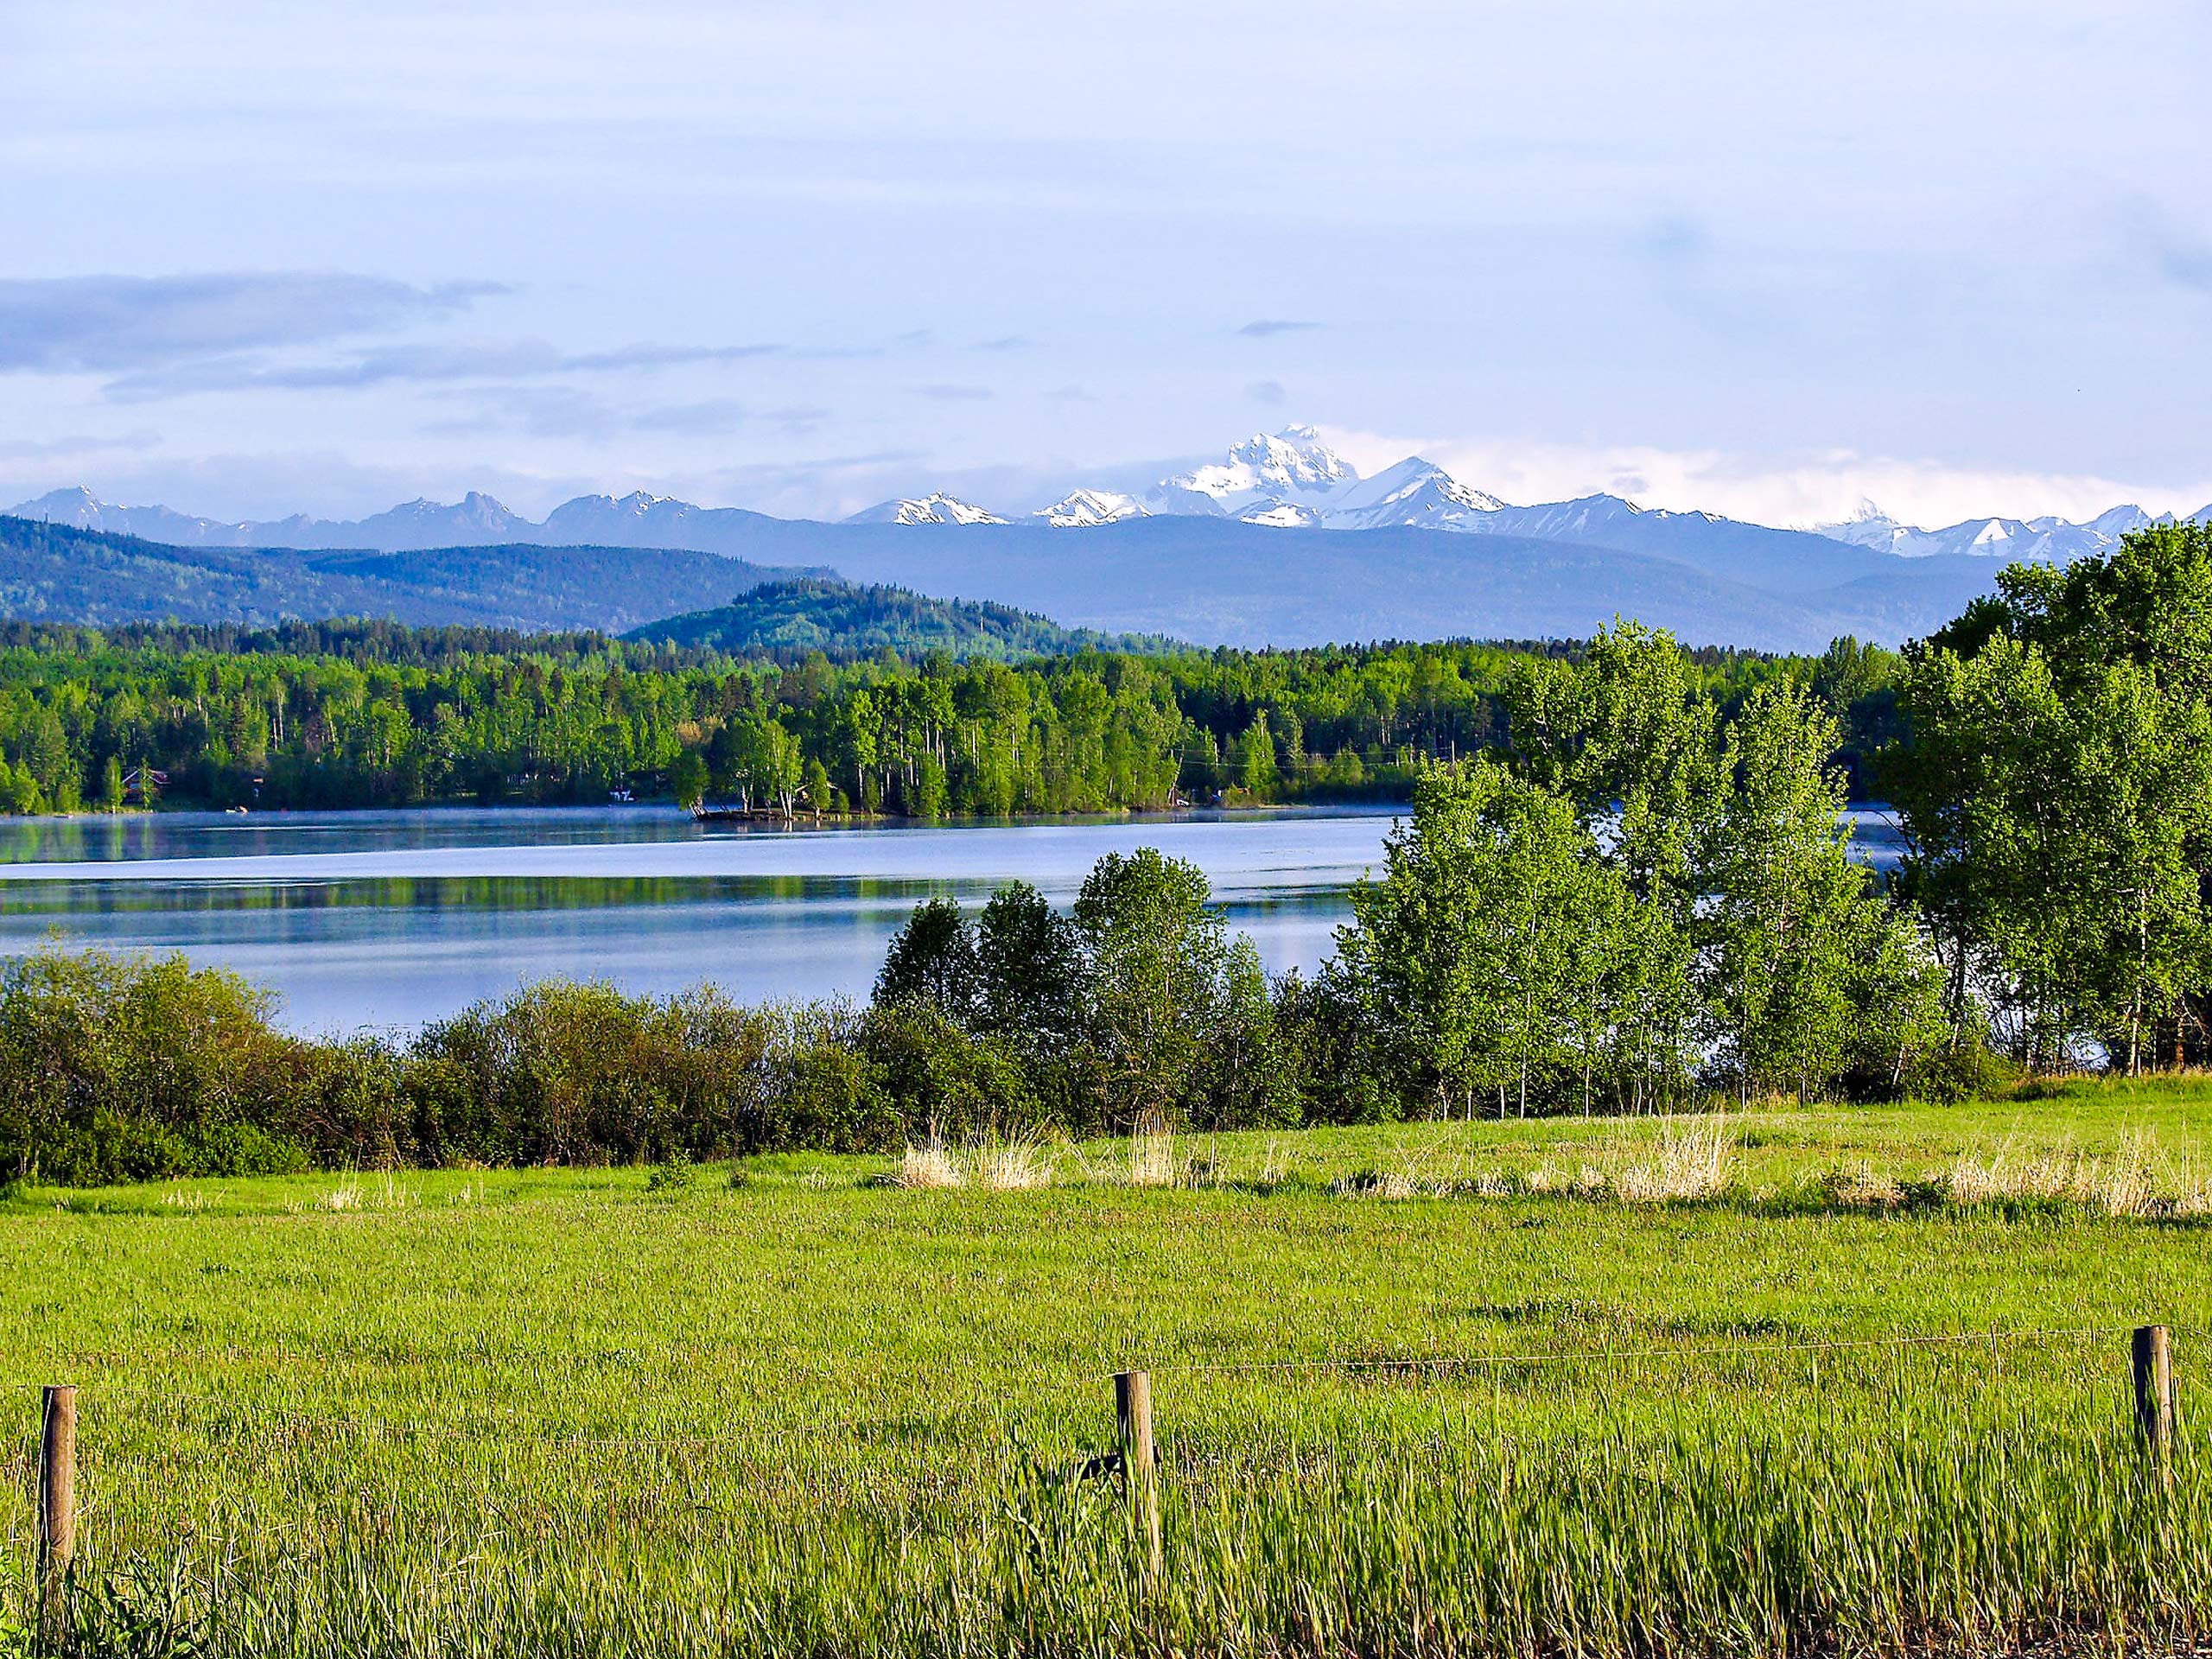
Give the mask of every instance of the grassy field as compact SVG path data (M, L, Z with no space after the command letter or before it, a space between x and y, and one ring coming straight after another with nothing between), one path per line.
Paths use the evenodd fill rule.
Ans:
M2189 1409L2170 1479L2148 1468L2130 1440L2126 1327L2169 1322L2186 1386L2212 1373L2212 1084L2082 1085L2049 1098L1939 1109L1764 1110L1713 1124L1570 1121L1424 1126L1029 1149L1024 1189L896 1187L899 1160L782 1158L672 1176L635 1170L371 1173L15 1195L0 1206L0 1406L8 1414L0 1649L28 1642L37 1383L79 1383L84 1567L75 1611L86 1645L247 1654L1707 1652L1997 1650L2084 1635L2161 1649L2212 1625L2212 1435ZM1166 1573L1149 1580L1117 1486L1071 1471L1113 1444L1112 1371L1152 1370L1163 1459Z

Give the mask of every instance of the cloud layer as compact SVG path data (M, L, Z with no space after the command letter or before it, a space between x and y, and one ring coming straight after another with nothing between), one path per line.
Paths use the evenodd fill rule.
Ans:
M0 370L65 372L141 370L197 357L258 347L292 346L392 329L453 315L486 296L508 291L499 283L459 282L424 288L382 277L344 273L214 273L162 276L99 276L0 280Z

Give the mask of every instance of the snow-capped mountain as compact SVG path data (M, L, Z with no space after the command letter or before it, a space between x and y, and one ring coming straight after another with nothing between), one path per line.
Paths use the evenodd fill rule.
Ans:
M58 489L10 509L10 516L67 525L79 529L136 536L175 545L230 544L249 528L191 516L161 506L126 507L104 502L86 487Z
M1133 518L1150 516L1150 510L1135 497L1115 492L1078 487L1054 504L1030 516L1052 528L1090 527Z
M1910 557L1963 554L2021 561L2062 563L2107 551L2132 531L2177 521L2173 513L2153 516L2133 503L2114 507L2082 524L2048 515L2025 520L1999 517L1969 519L1936 531L1906 525L1890 518L1868 501L1851 520L1813 526L1814 532L1851 543ZM2209 506L2193 517L2204 522L2212 512Z
M1156 512L1239 517L1255 505L1287 503L1317 508L1359 479L1356 469L1321 442L1318 431L1311 426L1292 426L1274 435L1257 435L1232 447L1224 462L1208 464L1162 480L1147 493L1147 504Z
M1660 556L1731 575L1786 566L1799 582L1833 569L1844 550L1916 558L1948 554L1993 562L2064 561L2110 550L2131 531L2174 519L2123 504L2079 524L2056 517L1975 518L1936 531L1899 524L1869 504L1852 520L1802 529L1765 528L1700 512L1647 508L1604 493L1567 501L1515 506L1461 481L1425 458L1413 455L1365 480L1307 425L1239 442L1221 460L1165 477L1142 497L1084 486L1017 520L1027 530L1103 527L1140 518L1177 517L1281 529L1349 532L1414 528L1605 547ZM403 550L511 543L696 550L753 559L801 524L736 507L709 507L646 493L578 496L534 524L480 492L448 505L421 499L357 521L296 516L266 521L226 522L156 506L118 507L79 487L56 490L8 510L10 515L180 546ZM845 521L862 524L1007 525L1008 518L940 491L880 504ZM2212 505L2191 517L2212 524Z
M1497 499L1459 482L1440 467L1419 457L1410 457L1374 476L1354 483L1335 497L1323 521L1327 528L1351 530L1403 526L1453 529L1478 528L1470 515L1496 513L1506 505Z
M980 507L939 492L925 497L890 500L849 516L844 522L850 524L887 524L905 525L940 524L952 525L1003 524L1009 522Z

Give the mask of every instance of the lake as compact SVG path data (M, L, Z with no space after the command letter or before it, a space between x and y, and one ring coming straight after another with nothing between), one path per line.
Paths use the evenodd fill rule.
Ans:
M537 977L607 978L631 992L665 993L708 979L743 1000L868 994L891 935L918 900L942 893L979 906L1000 882L1020 876L1065 907L1097 857L1150 844L1205 869L1234 927L1251 934L1269 970L1313 967L1328 954L1352 883L1378 864L1393 810L1295 810L1050 822L810 830L696 825L673 809L636 806L599 809L462 809L253 816L181 813L0 822L0 955L24 953L48 938L127 950L183 951L197 962L229 967L283 996L283 1023L303 1033L410 1028ZM1878 814L1853 814L1863 856L1886 863L1895 848Z

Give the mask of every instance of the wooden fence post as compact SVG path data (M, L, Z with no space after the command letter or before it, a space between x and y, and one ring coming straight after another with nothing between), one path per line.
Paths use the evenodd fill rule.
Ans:
M37 1574L44 1616L50 1627L64 1616L63 1591L75 1543L75 1495L76 1388L70 1385L48 1385L43 1389L41 1449L39 1478L37 1525Z
M1148 1372L1131 1371L1115 1375L1118 1430L1125 1478L1147 1536L1148 1570L1156 1581L1163 1568L1162 1543Z
M2173 1432L2175 1389L2168 1327L2151 1325L2133 1331L2132 1357L2138 1435L2145 1450L2162 1464L2171 1453Z

